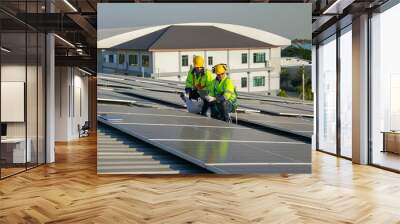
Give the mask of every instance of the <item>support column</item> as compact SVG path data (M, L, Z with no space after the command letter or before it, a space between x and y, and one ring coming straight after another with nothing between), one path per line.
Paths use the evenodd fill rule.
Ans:
M92 133L96 133L97 131L97 80L96 76L90 76L88 79L88 118L90 126L90 132Z
M364 14L357 18L353 19L352 30L352 71L353 75L352 80L352 96L353 94L352 104L352 159L354 163L361 164L368 164L368 112L369 108L368 103L368 79L369 73L368 44L368 15Z
M54 142L55 132L55 45L54 34L51 33L46 35L46 163L51 163L55 161L55 146Z
M312 146L312 150L316 150L317 148L317 143L316 145L317 139L317 124L318 126L317 119L317 115L318 117L317 110L317 105L318 107L317 100L317 62L317 49L318 49L316 45L312 45L312 89L314 100L314 113L313 125Z
M103 53L103 49L97 49L97 73L103 73L103 67L104 61L103 57L104 57Z

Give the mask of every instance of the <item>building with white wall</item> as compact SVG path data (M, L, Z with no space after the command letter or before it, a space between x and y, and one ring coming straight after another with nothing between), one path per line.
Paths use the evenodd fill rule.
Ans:
M194 24L173 24L142 29L109 38L98 42L98 46L101 50L102 56L101 69L103 73L114 72L172 80L184 81L191 66L194 56L199 55L203 56L205 60L205 67L211 70L213 66L219 63L228 64L228 74L236 85L238 91L253 92L270 92L275 95L279 88L279 76L281 68L281 47L290 45L290 40L268 32L248 27L228 24L206 23L196 23Z

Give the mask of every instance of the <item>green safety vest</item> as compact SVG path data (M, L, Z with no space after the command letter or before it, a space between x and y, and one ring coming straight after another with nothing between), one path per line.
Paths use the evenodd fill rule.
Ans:
M236 103L237 95L235 87L232 81L225 75L225 77L220 81L219 81L215 78L212 84L212 87L210 93L209 91L209 95L215 97L221 95L222 95L226 98L225 99L232 103Z
M213 79L212 74L211 72L205 69L204 70L204 74L203 74L196 76L194 72L194 68L193 68L189 70L186 81L186 88L191 88L199 90L209 90L209 87L212 82Z

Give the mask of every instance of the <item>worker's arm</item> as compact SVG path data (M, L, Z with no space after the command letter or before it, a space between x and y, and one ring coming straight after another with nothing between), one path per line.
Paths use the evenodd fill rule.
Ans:
M192 72L193 71L189 70L187 75L186 82L186 88L192 88L193 86L193 79Z
M190 70L187 75L185 86L185 92L187 93L191 91L193 87L193 79L192 75L191 70Z
M214 87L214 83L215 81L214 80L209 84L208 89L208 95L213 97L217 96L216 95Z
M213 84L214 79L211 72L209 71L207 71L206 74L206 87L209 93L212 88L213 86Z
M226 83L225 84L225 91L223 95L224 95L225 100L227 100L231 99L231 98L234 94L234 87L235 89L233 82L229 79L225 80Z

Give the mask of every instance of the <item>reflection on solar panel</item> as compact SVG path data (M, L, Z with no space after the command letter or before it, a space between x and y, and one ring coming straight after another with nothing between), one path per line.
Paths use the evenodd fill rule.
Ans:
M237 174L242 173L274 173L278 172L291 173L311 173L311 154L310 145L290 138L274 134L257 131L249 128L230 124L216 120L176 110L145 108L123 105L98 104L98 120L117 129L140 139L213 172Z
M129 135L125 134L118 130L105 125L98 125L97 142L97 173L100 174L182 174L207 173L207 171L197 166L155 147L141 141Z
M240 121L259 125L264 126L268 128L272 128L280 131L287 132L297 135L306 137L311 138L313 131L313 123L312 119L305 118L289 117L277 116L265 114L251 113L240 113L238 115Z
M299 106L290 106L280 105L276 103L262 102L261 102L257 100L248 100L240 99L242 100L238 101L240 106L243 107L256 110L259 110L266 113L270 114L279 115L292 116L296 116L313 117L313 112L299 108Z

